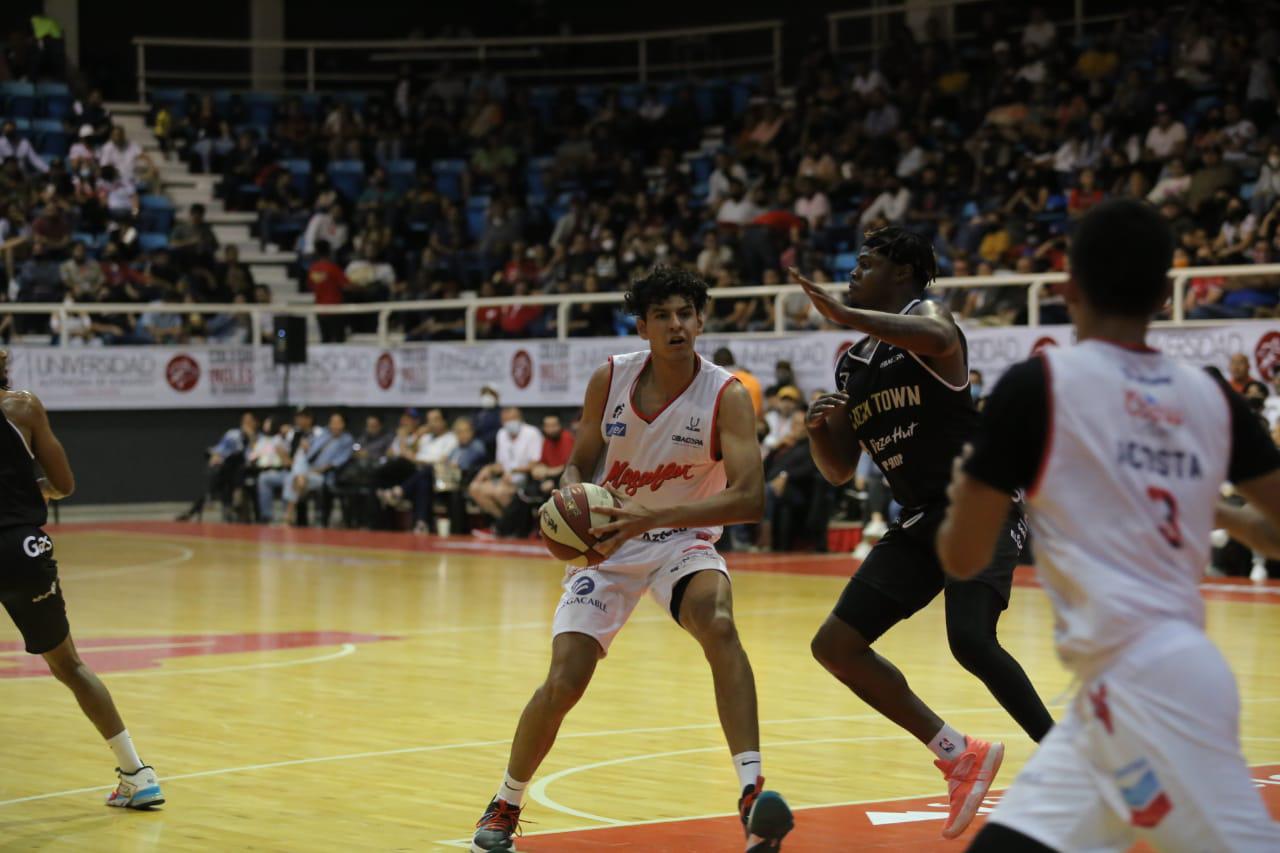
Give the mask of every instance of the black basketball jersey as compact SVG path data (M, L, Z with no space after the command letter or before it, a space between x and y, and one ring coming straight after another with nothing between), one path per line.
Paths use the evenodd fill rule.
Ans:
M849 416L852 430L864 452L870 456L885 475L895 500L908 509L944 502L954 460L975 433L979 418L968 386L949 385L913 353L869 337L855 344L840 358L836 370L836 386L849 395ZM960 331L960 342L967 361L967 341ZM902 310L904 314L918 303L914 302Z
M43 526L47 520L47 506L38 486L34 458L24 437L13 423L0 410L0 419L4 420L0 427L0 528L19 526Z

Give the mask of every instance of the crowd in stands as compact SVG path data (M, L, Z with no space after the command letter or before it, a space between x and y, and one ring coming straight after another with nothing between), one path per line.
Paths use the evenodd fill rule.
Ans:
M659 261L693 266L717 286L781 282L791 264L833 281L852 270L864 230L892 222L931 236L945 276L1062 271L1073 219L1108 196L1143 197L1158 205L1177 231L1179 267L1280 261L1280 121L1277 77L1280 19L1274 2L1257 2L1242 15L1216 3L1137 7L1110 26L1077 39L1038 8L987 9L973 38L949 39L935 16L919 32L895 23L878 65L838 62L815 40L785 89L763 76L672 84L558 87L517 85L496 74L404 70L389 91L286 96L153 90L151 121L166 153L220 178L219 193L231 209L257 211L257 240L299 252L298 283L326 303L614 290L636 270ZM8 117L0 144L0 239L30 236L30 256L12 278L11 298L44 301L256 301L264 295L194 212L182 222L154 191L153 163L113 123L96 92L77 100L60 89L32 97L0 88L0 112ZM166 316L144 324L145 312L100 316L87 309L73 335L104 344L175 339L245 339L247 325L234 319ZM1200 319L1272 316L1277 312L1277 279L1194 277L1185 298L1189 315ZM805 299L716 299L708 324L721 332L771 328L778 310L791 330L820 326ZM1017 287L950 291L955 312L980 323L1025 322L1025 293ZM555 312L521 305L481 312L481 337L552 335ZM456 339L464 334L460 311L395 314L398 329L412 340ZM569 317L571 336L626 333L629 320L608 305L581 305ZM348 323L336 318L324 331L327 340L343 340ZM1041 320L1064 320L1051 295ZM69 266L75 242L85 244L83 260Z

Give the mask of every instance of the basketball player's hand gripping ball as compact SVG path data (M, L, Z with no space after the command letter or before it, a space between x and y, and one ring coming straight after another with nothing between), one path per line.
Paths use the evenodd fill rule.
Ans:
M588 483L578 483L553 491L551 498L539 508L540 530L543 542L551 555L575 566L593 566L606 559L607 552L592 528L609 524L612 516L603 513L619 504L618 497L599 485Z
M597 509L596 513L612 517L614 521L604 524L598 524L590 529L591 534L598 537L596 549L608 557L627 541L660 525L655 512L610 490L618 503L613 506L602 506Z

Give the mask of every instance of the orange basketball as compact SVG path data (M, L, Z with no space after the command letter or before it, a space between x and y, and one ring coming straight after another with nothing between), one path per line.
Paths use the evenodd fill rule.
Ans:
M539 517L542 540L551 555L571 565L580 566L596 565L606 558L594 549L599 540L589 532L591 527L606 524L614 520L610 515L592 511L596 507L621 505L616 497L605 488L591 483L579 483L556 491L540 510Z

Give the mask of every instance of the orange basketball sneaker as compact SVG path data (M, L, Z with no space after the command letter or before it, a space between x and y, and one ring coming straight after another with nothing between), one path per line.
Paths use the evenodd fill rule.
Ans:
M983 801L1002 763L1004 748L1001 742L989 742L966 736L964 750L959 757L951 760L937 759L934 763L943 773L949 785L949 816L942 830L943 837L949 839L957 838L969 825Z

